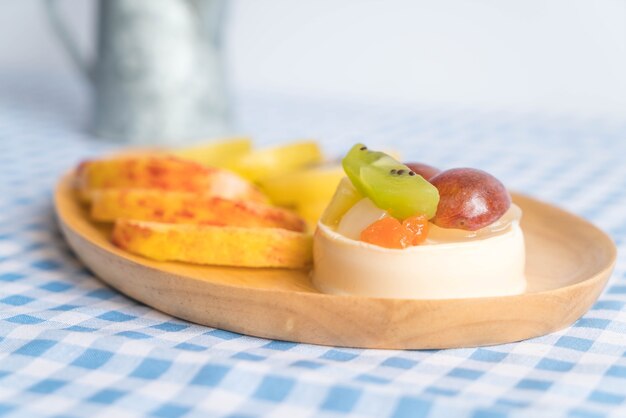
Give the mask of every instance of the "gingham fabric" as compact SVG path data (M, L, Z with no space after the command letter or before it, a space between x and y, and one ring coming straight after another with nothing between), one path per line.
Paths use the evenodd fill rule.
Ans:
M305 137L318 138L329 155L339 155L355 142L400 150L407 159L424 161L441 167L472 166L491 171L510 187L582 215L610 233L621 251L617 267L605 291L590 311L572 327L553 334L519 343L474 349L403 351L347 349L266 340L193 324L169 316L130 299L103 284L84 268L64 243L55 222L51 200L55 179L79 160L114 148L86 134L88 110L78 98L75 87L65 88L63 81L23 77L0 81L0 417L124 417L131 416L184 417L224 416L231 417L388 417L625 417L626 413L626 288L624 241L626 231L626 123L599 119L465 110L377 106L242 93L237 107L240 126L264 144Z

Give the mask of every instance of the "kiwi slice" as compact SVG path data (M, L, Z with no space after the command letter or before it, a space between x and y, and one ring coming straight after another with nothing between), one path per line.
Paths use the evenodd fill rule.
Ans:
M373 201L376 206L387 211L395 218L402 219L415 215L423 215L430 219L435 215L439 201L439 195L438 190L421 176L412 171L406 166L383 152L372 151L362 144L355 144L341 162L348 177L354 186L359 192Z

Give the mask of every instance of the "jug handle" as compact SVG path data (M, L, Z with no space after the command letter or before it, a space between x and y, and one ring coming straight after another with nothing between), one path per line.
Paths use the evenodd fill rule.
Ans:
M45 8L47 15L54 32L63 46L67 54L76 67L88 80L93 82L94 76L92 67L81 54L75 39L70 32L63 18L62 18L58 8L59 2L58 0L44 0Z

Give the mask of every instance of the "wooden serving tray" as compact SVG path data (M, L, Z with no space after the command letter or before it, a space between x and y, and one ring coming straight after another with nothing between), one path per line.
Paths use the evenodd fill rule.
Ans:
M527 253L526 271L529 284L527 292L517 296L436 300L389 299L322 294L312 286L308 271L214 267L168 262L157 262L127 253L113 246L109 240L110 229L89 221L86 209L78 202L71 186L70 176L66 176L58 183L55 194L55 206L61 228L70 246L82 261L101 279L121 292L158 310L195 323L259 337L325 345L368 348L414 349L468 347L513 342L550 333L570 325L586 312L599 296L611 273L616 259L616 247L607 235L583 219L550 205L524 196L514 195L514 202L523 209L522 228L525 234Z

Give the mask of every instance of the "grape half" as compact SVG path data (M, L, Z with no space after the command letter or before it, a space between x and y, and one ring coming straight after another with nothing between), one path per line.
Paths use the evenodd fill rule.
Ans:
M438 188L441 198L436 215L432 222L443 228L452 228L475 231L485 227L493 223L503 216L511 206L511 197L507 190L501 182L493 176L481 170L469 168L457 168L441 172L430 180Z

